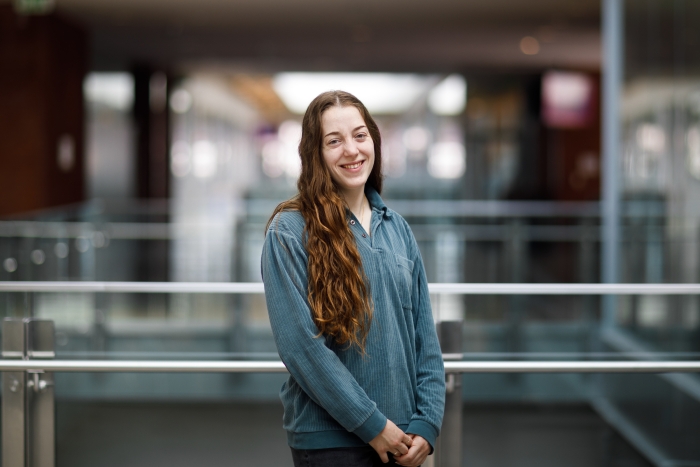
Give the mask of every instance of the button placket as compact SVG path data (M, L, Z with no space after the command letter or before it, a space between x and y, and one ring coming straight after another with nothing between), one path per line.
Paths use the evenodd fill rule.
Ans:
M360 232L359 230L360 235L364 238L367 238L371 236L366 232L364 231L364 227L362 227L359 223L359 222L354 219L350 219L348 223L352 226L356 226L360 227ZM370 232L372 229L372 227L374 223L375 212L371 212L370 225Z

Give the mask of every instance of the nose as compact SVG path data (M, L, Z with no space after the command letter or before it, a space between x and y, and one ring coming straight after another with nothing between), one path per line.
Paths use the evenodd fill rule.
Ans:
M347 155L354 156L358 155L359 153L359 148L357 142L351 139L345 143L344 147L344 151Z

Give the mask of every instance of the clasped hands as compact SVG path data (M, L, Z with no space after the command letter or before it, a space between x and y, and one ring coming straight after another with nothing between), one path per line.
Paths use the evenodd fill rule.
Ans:
M387 420L386 426L369 444L377 452L384 463L389 463L388 453L392 453L397 464L407 467L416 467L422 464L425 460L430 452L430 445L425 439L418 435L410 434L406 434L391 421Z

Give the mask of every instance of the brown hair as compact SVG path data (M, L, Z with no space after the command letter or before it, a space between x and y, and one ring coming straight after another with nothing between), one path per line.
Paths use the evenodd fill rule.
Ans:
M381 161L381 138L378 127L364 105L354 96L344 91L329 91L319 95L308 106L302 121L302 135L299 147L302 169L297 183L298 195L278 205L268 222L268 227L278 213L284 211L299 211L305 220L304 241L308 256L308 283L307 296L313 320L321 334L332 337L338 344L356 345L363 353L372 318L373 309L368 286L355 240L347 221L347 204L333 180L324 160L322 152L322 114L328 109L335 106L354 106L360 112L374 145L374 165L366 183L380 193L382 188Z

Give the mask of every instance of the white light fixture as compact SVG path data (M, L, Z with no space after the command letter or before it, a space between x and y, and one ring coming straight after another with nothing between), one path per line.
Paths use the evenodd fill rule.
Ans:
M277 138L272 140L268 141L263 145L261 153L262 155L262 167L264 172L268 177L275 178L280 177L284 172L284 166L283 145Z
M89 101L106 105L122 111L130 109L133 103L134 84L132 75L125 73L89 73L84 81L83 90L85 97Z
M302 127L300 123L294 120L289 120L284 122L279 126L278 131L278 136L281 141L286 144L294 147L298 147L301 139L302 133Z
M592 86L590 80L585 74L581 73L551 71L545 74L542 85L545 103L557 108L572 109L578 109L586 105L592 91Z
M414 126L405 130L403 137L403 142L405 146L409 151L419 152L426 149L430 141L430 134L428 130L419 126Z
M659 155L664 152L666 143L666 136L662 127L655 124L646 123L639 126L636 133L636 138L638 146L643 150Z
M293 120L289 120L282 123L278 129L278 133L277 138L268 141L263 145L262 152L262 167L265 174L273 179L285 174L291 179L297 179L301 171L301 162L298 151L298 147L302 133L302 128L299 122Z
M194 143L192 147L192 163L193 175L198 178L209 178L215 175L217 170L218 156L217 148L210 141L202 140Z
M583 127L590 124L592 113L593 81L586 73L554 71L548 71L542 77L542 117L545 124L551 127L562 128L570 128Z
M190 109L192 105L193 100L191 94L186 90L181 88L172 93L170 100L170 107L175 113L182 114L186 113Z
M171 161L170 163L172 175L179 178L184 177L190 172L192 166L191 159L191 153L189 144L183 141L178 141L173 144L171 151Z
M430 77L411 74L374 73L325 73L292 72L277 74L273 80L273 87L288 109L297 114L303 114L311 101L322 92L333 90L341 90L351 93L361 100L371 113L384 114L398 114L407 111L427 89L430 84Z
M446 78L431 90L428 99L428 105L432 112L438 115L453 116L461 114L466 106L466 97L467 85L465 80L461 75L453 74Z
M458 179L466 172L466 153L464 145L458 142L441 142L432 145L429 152L428 165L428 173L435 178L442 179Z

